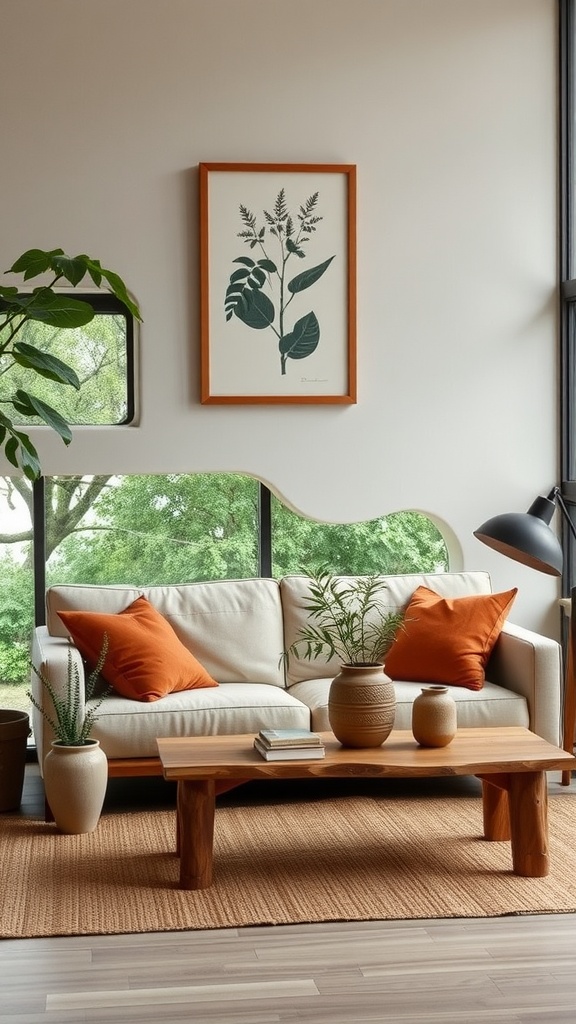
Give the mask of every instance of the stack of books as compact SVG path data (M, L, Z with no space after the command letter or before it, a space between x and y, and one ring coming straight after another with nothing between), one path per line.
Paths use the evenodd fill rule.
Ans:
M314 759L325 757L325 749L320 735L304 729L262 729L254 739L254 747L265 760Z

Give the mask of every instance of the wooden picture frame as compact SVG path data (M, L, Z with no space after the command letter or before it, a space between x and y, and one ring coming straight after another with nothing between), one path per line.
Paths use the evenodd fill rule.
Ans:
M201 400L203 404L355 404L356 400L356 165L203 163L199 164L201 327Z

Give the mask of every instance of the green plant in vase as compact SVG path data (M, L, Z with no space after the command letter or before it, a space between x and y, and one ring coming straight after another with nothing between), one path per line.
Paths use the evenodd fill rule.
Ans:
M382 664L398 630L402 627L404 616L402 612L390 612L381 597L387 586L382 578L375 575L356 577L350 581L324 570L310 574L309 597L303 607L309 612L311 621L301 628L297 638L283 654L288 662L291 653L309 660L322 656L328 661L336 656L344 664L364 666Z
M88 744L93 726L98 717L97 712L104 700L112 690L111 686L104 688L96 701L86 713L81 711L85 701L90 701L94 696L106 658L108 649L108 637L106 633L97 664L84 683L70 649L68 653L67 678L66 694L62 696L57 693L48 678L31 663L32 669L51 699L54 713L47 711L45 706L38 701L30 690L26 692L33 705L42 715L51 727L59 744L70 746L80 746Z
M51 727L55 735L42 766L47 808L47 820L53 818L58 828L66 834L81 834L92 832L97 826L103 806L108 781L108 760L97 739L92 738L90 734L97 717L97 711L112 687L108 687L94 700L95 692L108 650L108 637L105 633L97 664L85 682L69 648L66 691L60 696L45 675L32 667L42 686L50 698L53 711L49 709L28 690L28 695L32 703ZM85 701L92 701L92 706L85 712Z
M328 661L337 656L341 663L340 672L332 679L328 696L327 715L333 734L343 745L358 748L380 746L390 734L394 724L396 705L394 684L384 672L384 658L403 622L403 612L389 610L382 597L387 585L382 578L374 575L349 578L338 577L324 569L309 577L309 597L304 604L310 620L299 629L296 639L282 655L288 665L291 654L311 661L323 656Z

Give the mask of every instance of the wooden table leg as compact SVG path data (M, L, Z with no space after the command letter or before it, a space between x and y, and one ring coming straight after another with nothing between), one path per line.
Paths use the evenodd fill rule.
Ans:
M191 890L207 888L212 884L214 819L215 811L215 785L213 781L203 780L182 780L178 782L177 797L177 831L180 860L180 888Z
M543 877L549 873L547 785L545 772L517 772L510 776L509 804L513 869L516 874L527 877Z
M490 841L509 841L511 837L508 794L509 782L509 775L504 776L482 777L483 816L484 838Z

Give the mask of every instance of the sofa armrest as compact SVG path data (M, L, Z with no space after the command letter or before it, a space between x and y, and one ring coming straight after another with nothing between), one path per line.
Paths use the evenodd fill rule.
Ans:
M70 651L73 662L77 667L80 679L84 679L84 668L81 656L77 648L67 639L51 636L45 626L35 628L33 632L31 658L32 665L48 679L57 695L65 697L67 691L68 675L68 656ZM40 770L42 775L44 758L54 737L54 731L39 710L33 706L32 713L34 738L36 743ZM36 673L31 671L30 689L35 699L42 708L46 708L49 714L53 717L53 708L51 699ZM84 714L84 691L81 695L80 713Z
M563 690L562 653L560 644L556 641L519 626L506 622L492 653L486 671L486 676L489 680L526 698L529 710L531 730L555 745L561 745L562 699Z

